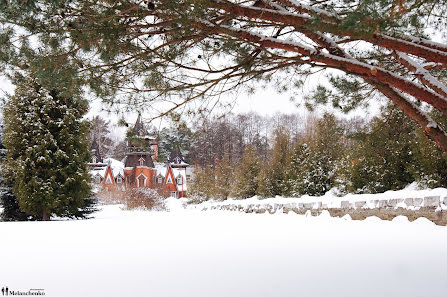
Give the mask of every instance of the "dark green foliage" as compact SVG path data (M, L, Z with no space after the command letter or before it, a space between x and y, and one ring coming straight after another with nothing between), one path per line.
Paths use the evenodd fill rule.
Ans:
M171 152L179 149L184 157L186 162L190 162L189 157L189 153L191 149L192 141L192 131L183 123L179 123L174 127L168 128L164 128L160 131L159 136L159 161L162 162L167 160Z
M414 160L410 165L410 170L416 181L425 186L432 187L447 187L447 154L443 153L435 144L424 135L424 131L420 128L416 128L414 141L412 143L412 156ZM447 117L433 111L432 116L437 119L437 122L444 125L444 128L447 127Z
M307 162L310 160L310 156L311 152L308 144L304 143L297 143L291 153L286 167L285 172L286 179L283 186L285 196L298 197L306 193L306 187L307 181L303 177L303 171L305 171Z
M416 136L415 133L415 126L404 113L391 105L384 109L380 117L373 120L370 125L370 131L366 131L358 135L358 143L354 150L351 177L353 191L363 193L375 193L393 190L401 189L415 180L410 171L410 167L414 160L412 152L412 145Z
M284 128L280 126L274 131L274 142L272 150L270 153L268 162L262 168L261 178L259 180L258 195L265 197L273 197L277 195L282 195L284 186L285 176L284 167L288 160L290 149L290 133Z
M190 196L196 196L203 197L207 199L212 198L216 196L215 185L215 174L213 168L207 167L203 169L197 169L195 173L194 179L189 187L189 192L188 190Z
M258 176L262 166L265 166L265 164L261 164L257 155L256 150L252 145L248 145L245 150L241 161L236 168L234 186L234 196L238 198L249 198L257 194L258 187Z
M84 217L93 211L92 202L89 198L91 189L89 184L90 178L87 165L89 159L88 124L81 120L87 109L87 102L78 96L67 97L55 90L48 91L39 84L35 79L17 76L16 81L16 88L14 96L8 101L4 110L5 119L4 142L7 149L7 159L6 166L11 175L13 182L13 191L21 209L28 214L44 220L49 219L52 215L68 217Z
M341 166L346 154L346 145L344 142L344 130L340 122L334 115L325 113L323 117L315 122L315 132L296 144L286 163L285 171L286 179L283 187L284 195L297 197L305 194L315 196L319 196L324 194L332 188L339 186L339 181L341 177Z
M12 191L13 184L10 177L8 180L8 175L3 164L5 162L6 154L6 150L3 145L1 134L0 134L0 191L0 206L4 209L0 215L0 220L7 221L24 221L29 219L28 215L22 211L20 209L16 199ZM1 133L4 131L0 131Z
M224 158L219 164L219 166L216 170L216 180L215 184L216 196L221 199L225 199L229 197L231 193L234 180L234 164L232 164L228 158Z
M272 1L274 5L268 8L257 6L257 10L274 8L287 10L300 25L294 27L287 18L281 19L281 12L253 13L253 1L167 0L142 1L128 0L118 1L71 0L67 1L0 1L0 22L5 25L0 29L0 68L24 71L31 71L45 89L57 89L64 96L69 96L83 86L115 108L115 103L127 103L129 108L149 106L164 116L178 112L186 115L201 114L218 106L230 106L229 102L223 102L221 94L235 91L244 85L249 93L261 85L272 84L278 91L295 93L309 75L322 69L339 69L348 75L328 75L333 88L317 87L314 96L308 96L308 105L329 104L346 112L364 104L378 91L376 84L364 79L369 75L364 69L373 66L392 72L397 80L379 81L388 87L402 86L402 81L398 82L397 75L410 80L419 78L387 53L394 50L405 51L407 47L381 43L373 38L384 33L387 37L408 38L400 43L417 46L419 37L441 36L446 25L447 1L422 1L416 0L312 1L311 9L294 7L301 2ZM286 40L298 46L304 42L312 49L298 54L281 44ZM407 54L417 55L417 62L430 62L430 46L418 54L410 50ZM447 74L447 70L434 68L427 70L442 82ZM426 98L401 87L400 91L432 104ZM361 65L362 70L346 66L349 64ZM263 34L260 41L250 33ZM309 35L321 33L327 42L321 38ZM266 38L274 38L268 43L261 42ZM334 63L345 56L346 60ZM329 61L326 54L333 55ZM435 30L426 30L427 25ZM340 53L343 49L349 56ZM272 14L277 18L265 17Z

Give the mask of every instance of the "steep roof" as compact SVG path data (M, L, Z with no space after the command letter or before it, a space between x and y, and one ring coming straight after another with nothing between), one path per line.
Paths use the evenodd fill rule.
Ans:
M172 151L171 152L168 161L173 165L188 165L184 160L183 156L178 146L177 148Z
M134 126L134 129L133 129L135 133L139 133L137 132L141 130L147 131L146 130L144 126L144 123L142 122L141 113L138 113L138 117Z
M127 154L125 161L125 166L126 168L131 167L135 167L140 166L140 160L142 157L143 161L143 165L152 168L154 167L154 164L151 155L146 152L139 152L141 153Z
M99 150L99 146L96 140L96 136L93 140L91 147L92 157L93 159L93 156L96 157L96 162L94 163L102 163L103 161Z

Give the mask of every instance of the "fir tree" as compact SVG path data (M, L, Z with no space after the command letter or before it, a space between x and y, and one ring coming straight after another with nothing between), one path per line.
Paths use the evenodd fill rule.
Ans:
M447 187L447 154L443 154L441 150L429 139L425 135L425 131L414 125L413 124L415 137L410 139L411 143L410 144L411 154L413 161L409 164L409 169L413 177L421 186L425 186L433 188L436 187ZM447 127L447 117L434 110L429 114L434 118L436 118L438 123L444 127Z
M310 149L306 143L297 143L292 151L286 167L285 172L286 179L283 186L284 195L287 196L298 197L305 193L305 181L302 177L302 172L305 170L306 160L309 160Z
M87 102L78 96L64 96L56 90L46 90L33 78L18 76L16 80L16 91L4 108L5 121L4 142L7 149L7 159L6 166L12 174L13 184L13 190L21 210L28 214L43 220L49 220L52 215L71 217L83 217L95 209L92 207L93 201L89 199L91 191L89 183L90 179L87 164L89 157L89 146L87 137L88 124L81 119L87 110Z
M279 126L274 132L274 144L269 156L269 160L266 166L262 170L261 180L259 178L260 186L259 184L258 194L265 197L272 197L283 194L285 177L285 165L288 159L290 150L290 134L288 130L281 126Z
M399 110L393 106L388 106L383 108L380 116L373 119L369 126L370 131L366 131L357 136L360 140L354 149L353 156L353 164L351 172L352 191L360 193L375 193L401 189L415 180L411 172L411 165L414 161L412 150L413 142L416 137L414 124Z
M174 127L168 128L164 128L160 131L159 138L159 161L161 162L166 161L169 157L170 153L175 150L180 149L187 163L189 162L189 153L191 148L192 142L192 131L183 123L176 123Z
M215 189L215 175L214 170L210 167L206 167L202 169L196 169L194 179L189 188L189 193L193 196L197 196L209 199L215 197L216 192Z
M89 137L91 141L96 140L99 148L99 151L103 156L108 157L112 152L114 145L114 141L110 137L110 121L105 120L99 116L95 116L91 121L91 127Z
M0 216L0 219L4 221L24 221L30 218L22 211L20 209L16 199L12 191L13 182L11 182L11 178L8 174L7 170L3 164L5 160L6 156L6 150L3 144L2 137L3 132L1 128L0 133L0 195L0 205L4 208Z
M216 185L215 187L216 191L216 195L221 199L227 199L231 193L234 181L234 165L230 162L228 158L224 158L220 163L218 168L216 170Z
M258 177L260 170L260 162L257 156L256 150L252 145L247 145L245 150L241 161L236 170L235 177L234 196L240 198L248 198L256 195L258 186Z
M325 113L322 118L317 121L314 134L308 136L307 143L297 145L286 169L287 177L285 184L285 192L293 196L298 196L306 194L316 196L323 195L329 190L337 185L337 179L339 175L341 161L346 152L344 142L343 144L344 131L340 123L334 115Z

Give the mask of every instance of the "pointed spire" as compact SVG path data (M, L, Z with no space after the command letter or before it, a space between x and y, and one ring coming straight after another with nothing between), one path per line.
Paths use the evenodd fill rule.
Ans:
M92 142L91 149L91 150L95 150L99 151L99 146L96 140L96 136L94 136L94 138Z
M176 149L174 149L170 154L169 159L168 161L172 164L179 164L184 163L184 159L180 149L178 145L177 144Z
M135 124L134 129L135 134L139 135L142 133L139 131L143 131L144 135L148 134L147 133L147 130L145 129L144 124L142 120L141 114L142 113L138 112L138 117Z
M94 137L91 147L91 163L102 163L102 157L99 148L98 142L96 141L96 137Z

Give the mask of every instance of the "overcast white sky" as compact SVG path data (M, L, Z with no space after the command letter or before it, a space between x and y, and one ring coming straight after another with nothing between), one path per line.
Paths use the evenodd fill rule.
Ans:
M297 104L301 98L296 98L297 102L290 102L290 93L279 94L271 87L265 89L261 88L253 94L249 95L243 92L236 95L228 94L227 100L234 101L233 113L243 113L254 112L266 116L270 116L276 113L296 114L297 113L304 119L310 113L302 106L298 108ZM120 116L114 113L110 113L103 111L102 105L98 100L90 103L90 110L87 116L91 118L99 113L104 118L111 121L113 123L117 123ZM358 110L347 115L347 117L357 116L370 117L377 113L378 107L373 107L368 111ZM0 76L0 93L2 97L5 92L12 93L13 88L9 82ZM322 82L323 78L320 76L315 76L311 82L305 84L302 90L303 94L308 92L317 84ZM111 132L116 138L120 138L124 137L126 128L122 127L114 127ZM137 112L130 112L122 115L128 123L132 123L136 120ZM153 123L156 127L162 127L168 125L169 120L163 119L157 120ZM320 108L319 110L320 114L326 110L333 110L329 108ZM143 114L143 118L147 119L151 116Z

